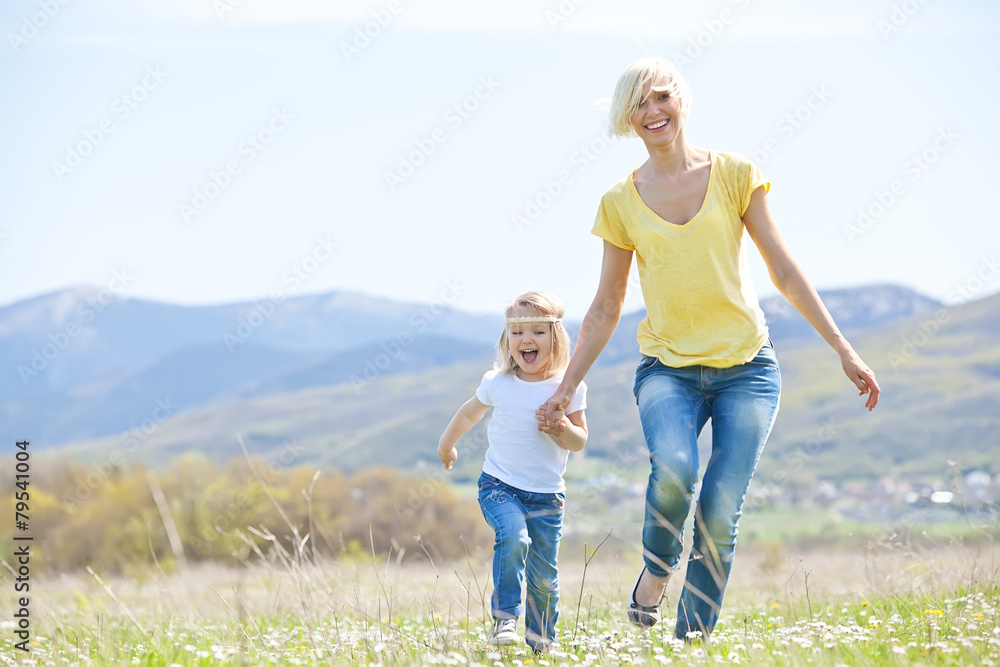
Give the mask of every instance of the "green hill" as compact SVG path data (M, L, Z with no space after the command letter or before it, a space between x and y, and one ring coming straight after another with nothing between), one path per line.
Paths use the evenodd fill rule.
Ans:
M951 471L983 470L1000 474L1000 295L940 310L856 336L852 342L877 374L884 394L877 410L870 415L840 368L838 358L824 343L805 340L780 346L777 352L783 372L783 395L778 421L761 462L756 483L812 484L817 480L871 480L886 476L928 481L944 478ZM151 419L130 433L55 448L48 456L71 456L94 462L98 468L135 463L163 464L193 449L219 461L240 454L236 436L242 433L251 451L270 458L279 466L311 464L354 470L381 464L412 470L437 468L436 441L456 408L473 393L485 368L479 361L382 378L358 391L347 383L231 402L173 416L158 424ZM631 362L596 369L588 376L591 436L584 454L574 456L569 475L584 480L611 471L625 478L644 475L645 450L631 388L635 363ZM485 430L481 424L462 441L455 480L472 481L480 468L485 445Z

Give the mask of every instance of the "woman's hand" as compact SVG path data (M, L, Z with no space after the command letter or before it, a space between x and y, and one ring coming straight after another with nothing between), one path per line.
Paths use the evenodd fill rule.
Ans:
M770 210L764 187L759 187L753 193L748 207L743 217L747 232L758 248L765 262L774 285L788 301L839 354L844 371L848 377L858 388L861 395L869 395L864 406L871 412L878 403L880 389L873 372L861 359L843 336L823 302L786 245Z
M575 394L575 387L571 388L565 387L561 384L556 391L545 403L541 405L536 413L539 425L539 430L549 432L545 429L550 427L565 415L565 410Z
M549 435L559 447L571 452L581 451L585 445L588 435L585 411L581 409L569 415L565 415L565 406L556 406L551 401L540 406L536 412L536 419L538 423L538 430ZM550 408L553 413L547 414ZM572 397L572 391L569 396Z
M848 377L859 389L859 395L868 395L865 406L869 411L873 411L878 403L880 391L874 372L868 367L852 348L847 348L841 355L842 366L845 373Z
M542 405L536 412L536 418L538 430L558 438L565 432L566 427L565 412L561 408L555 411L551 420L547 420L546 415L546 406Z

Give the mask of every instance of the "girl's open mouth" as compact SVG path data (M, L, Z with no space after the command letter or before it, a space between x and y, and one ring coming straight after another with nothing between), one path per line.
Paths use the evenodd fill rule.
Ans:
M528 364L532 364L536 361L538 354L538 349L527 349L520 351L521 355L523 361Z

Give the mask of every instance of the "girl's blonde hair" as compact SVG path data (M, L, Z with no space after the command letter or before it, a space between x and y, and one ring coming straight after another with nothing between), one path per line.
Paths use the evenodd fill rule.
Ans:
M629 65L620 77L616 85L611 102L610 113L610 132L612 136L631 137L637 136L630 119L643 99L643 92L646 85L656 86L658 90L664 90L673 97L677 98L683 119L687 120L691 107L691 91L685 79L673 64L663 59L648 57L636 61Z
M551 328L551 346L547 371L551 373L562 371L568 366L570 355L570 341L569 336L563 325L564 307L560 300L552 294L542 291L530 291L519 296L506 304L505 311L505 326L497 346L497 358L494 365L495 369L507 375L516 375L519 368L510 351L507 339L509 327L516 326L518 322L506 323L511 319L525 316L552 319L545 324Z

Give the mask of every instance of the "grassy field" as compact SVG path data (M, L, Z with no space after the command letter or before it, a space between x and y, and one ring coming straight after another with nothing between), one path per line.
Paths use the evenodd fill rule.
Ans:
M535 656L524 646L496 650L487 644L489 561L482 558L455 563L400 564L391 559L315 564L280 553L238 569L206 568L168 574L153 569L145 579L106 580L97 573L32 581L30 654L14 649L14 622L3 621L3 660L10 664L160 665L493 664L585 665L742 663L747 664L885 665L908 664L941 665L1000 664L1000 557L995 540L974 546L940 543L930 547L873 545L865 550L815 552L749 546L739 551L721 621L710 641L678 642L672 639L673 608L682 582L671 581L664 610L666 620L648 632L626 623L623 605L640 565L636 554L599 550L562 555L559 643L548 656ZM5 611L15 609L12 580L7 576L0 595Z

